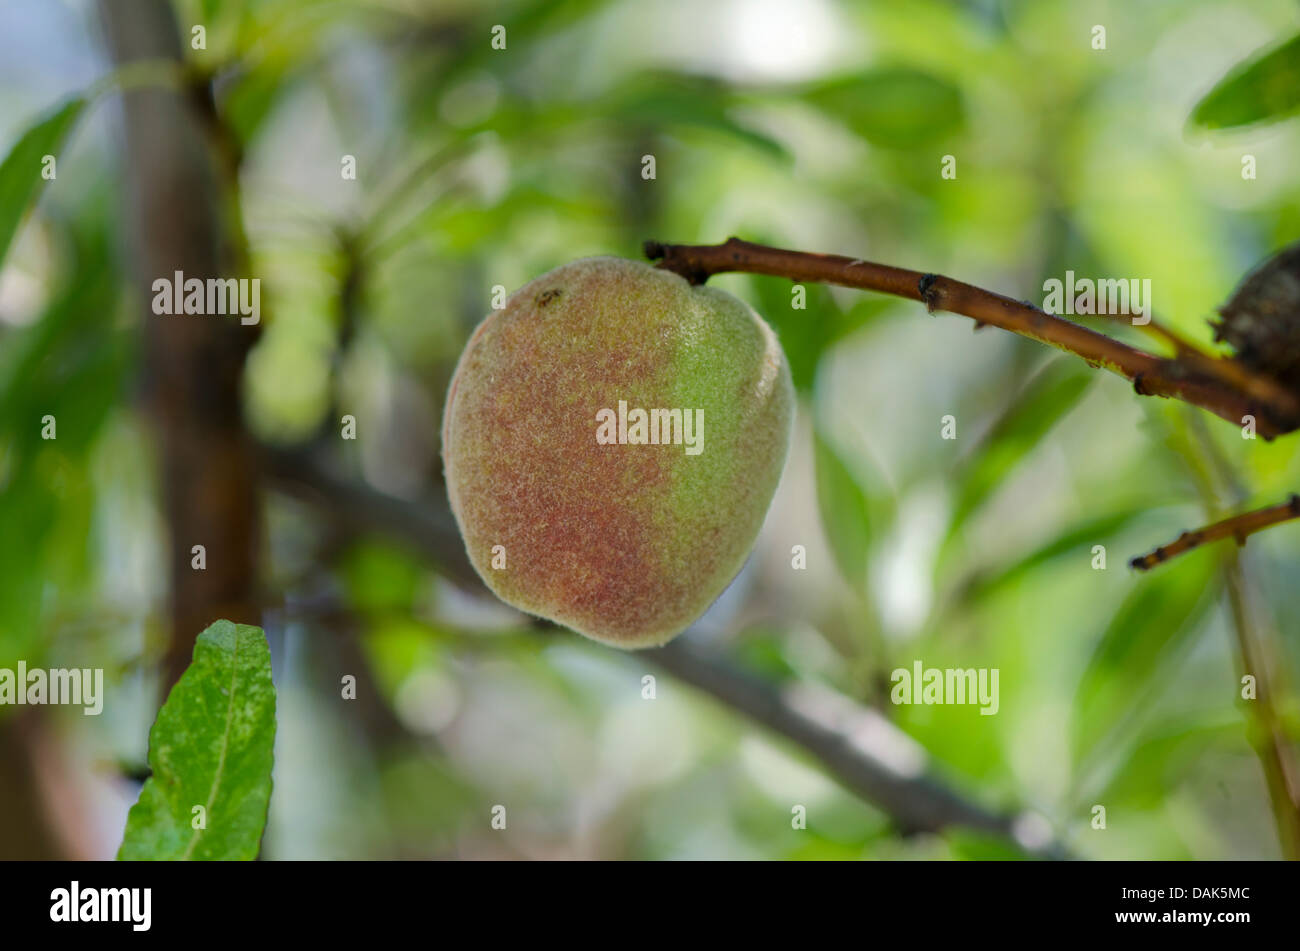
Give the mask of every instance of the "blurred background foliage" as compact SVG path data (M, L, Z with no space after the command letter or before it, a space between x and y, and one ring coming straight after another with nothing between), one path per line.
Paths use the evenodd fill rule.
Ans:
M1208 133L1187 124L1195 104L1237 62L1295 32L1296 6L1286 0L1185 0L1179 3L953 2L530 0L177 0L179 23L206 25L206 49L186 52L211 84L239 158L239 201L265 317L243 381L248 425L269 446L329 445L341 471L402 500L440 494L439 422L450 369L492 295L585 254L638 256L645 238L685 243L744 238L943 273L1020 298L1040 300L1047 277L1149 277L1159 318L1208 345L1208 320L1245 270L1300 234L1300 122ZM1277 835L1237 694L1234 641L1214 549L1138 576L1124 562L1206 519L1206 505L1268 504L1300 486L1294 439L1244 441L1237 428L1166 401L1136 398L1124 382L1027 341L880 296L810 285L800 311L785 280L728 274L712 281L753 303L778 330L802 398L795 447L758 546L744 573L692 633L767 676L821 681L887 714L932 752L954 784L986 803L1039 810L1080 855L1101 858L1276 858ZM905 837L798 753L665 675L653 704L640 698L647 662L569 636L537 637L512 610L457 589L415 554L380 537L341 532L315 509L269 494L264 587L281 707L267 857L1002 858L1008 846L961 833ZM166 642L166 544L150 429L139 407L141 318L122 243L118 99L108 96L82 120L0 271L0 666L105 666L111 692L102 718L56 709L43 748L47 812L71 855L114 853L158 700L155 667ZM6 151L35 117L108 73L93 8L78 0L9 0L0 6L0 142ZM1254 538L1243 557L1264 623L1280 634L1283 669L1298 669L1300 530L1283 527ZM929 667L998 667L1001 708L890 705L889 671L919 658ZM376 688L354 705L339 700L340 669ZM493 803L510 805L510 830L494 833L485 819ZM335 439L342 412L357 416L359 440ZM791 803L808 806L808 831L790 829ZM791 571L791 546L808 546L808 570ZM57 416L58 440L39 439L44 414ZM957 440L938 438L943 415L957 417ZM1090 829L1093 804L1107 807L1108 829ZM356 156L357 180L340 178L342 155ZM1256 156L1258 178L1242 179L1242 154ZM506 50L490 48L493 25L507 27ZM939 177L946 154L957 157L956 180ZM1289 688L1280 703L1293 730L1296 704ZM1092 49L1093 25L1106 26L1106 50ZM642 156L655 156L656 179L642 179Z

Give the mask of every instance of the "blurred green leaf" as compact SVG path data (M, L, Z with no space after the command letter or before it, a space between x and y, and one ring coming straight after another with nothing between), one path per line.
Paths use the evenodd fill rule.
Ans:
M867 570L871 523L868 500L851 472L820 432L814 432L814 455L818 506L823 527L840 572L853 590L861 594L867 586Z
M960 486L950 531L955 532L966 520L1006 479L1012 471L1079 400L1095 376L1084 363L1072 358L1059 357L1052 360L1017 393L1008 408L981 440L979 447L960 464L956 475Z
M877 146L904 149L930 144L943 139L959 129L964 124L964 104L960 91L951 83L916 69L898 66L880 68L818 84L804 91L802 97L817 108L841 121L857 135Z
M892 302L882 298L861 298L846 310L841 310L827 286L813 283L796 285L787 279L764 276L752 276L751 284L758 299L757 309L777 333L791 369L794 385L802 392L812 388L821 358L834 343L866 325L891 306ZM803 288L803 309L795 309L795 286ZM757 239L780 243L779 236Z
M5 332L0 350L0 537L25 540L22 545L0 549L0 667L24 658L33 663L52 642L41 615L54 607L67 610L75 604L76 588L88 581L94 523L92 505L97 488L86 469L87 456L108 414L117 406L128 370L133 336L112 321L116 285L110 269L108 222L85 208L82 221L59 237L72 253L67 268L71 276L33 324ZM43 439L47 416L55 427L56 438Z
M698 127L718 132L751 146L775 158L789 159L789 153L781 143L766 134L744 124L731 114L735 104L728 86L705 78L676 73L640 74L612 97L609 113L623 121L634 121L656 126L686 125Z
M1230 71L1196 106L1191 117L1191 123L1207 129L1227 128L1281 119L1300 111L1300 33L1287 42L1262 55L1247 60Z
M831 840L811 831L805 831L799 837L799 844L786 853L785 860L790 861L856 861L862 859L866 850L862 845L848 844Z
M1217 752L1233 752L1241 749L1244 726L1239 713L1230 709L1221 715L1201 714L1195 722L1187 722L1188 714L1181 714L1177 720L1150 731L1115 768L1110 781L1098 794L1117 801L1122 800L1138 808L1157 808L1168 794L1200 760Z
M1025 859L1025 854L1011 843L1008 839L974 830L957 827L945 831L944 837L952 850L953 858L974 861L1012 861Z
M410 611L426 573L423 564L406 553L378 541L366 541L353 546L343 559L340 568L347 587L349 603L361 612Z
M431 669L440 664L440 649L430 626L414 618L398 615L377 620L368 626L362 644L374 676L388 698L393 698L404 681L420 668Z
M967 579L963 593L963 600L978 599L1005 585L1014 583L1036 568L1066 554L1074 553L1082 563L1091 563L1091 546L1104 543L1136 519L1151 513L1152 507L1138 506L1095 517L1086 518L1067 529L1060 535L1004 568L979 574Z
M770 681L781 682L797 678L799 672L791 665L786 653L786 629L756 625L745 629L743 637L737 639L732 658L748 670Z
M76 96L35 122L23 133L0 165L0 266L2 266L9 247L26 211L36 197L45 181L42 175L44 155L58 155L68 133L85 108L86 100Z
M479 790L472 779L448 759L404 754L397 752L379 764L379 789L390 839L375 843L375 857L384 859L409 855L420 858L433 854L456 854L458 837L464 829L495 802L490 793Z
M417 6L408 28L418 31L426 19L436 26L445 18L448 24L443 28L451 40L447 44L448 60L437 64L437 81L449 84L457 78L490 62L492 71L497 71L501 51L495 50L489 42L492 28L498 24L507 26L507 50L517 49L519 43L538 50L556 36L598 16L602 9L610 4L610 0L534 0L513 5L508 18L502 19L503 11L490 5L465 4L462 13L475 12L478 19L455 15L458 11L451 9L438 13L439 4L430 5L427 12ZM518 72L524 75L525 84L529 81L529 59L516 59ZM425 47L420 47L422 59Z
M293 62L276 62L271 65L259 63L238 74L225 96L223 106L228 124L240 142L251 141L279 102L291 94L295 88L295 78L291 73Z
M268 645L261 628L219 620L198 635L192 663L170 693L151 731L149 761L152 771L128 817L125 837L117 858L125 860L253 860L257 855L271 795L276 700ZM202 806L203 828L195 810Z
M1081 759L1127 714L1139 708L1150 692L1157 693L1169 685L1163 668L1178 655L1178 648L1197 628L1197 623L1215 602L1219 587L1216 582L1217 558L1213 551L1193 552L1165 571L1135 576L1135 586L1114 615L1093 650L1075 698L1074 733L1076 760Z

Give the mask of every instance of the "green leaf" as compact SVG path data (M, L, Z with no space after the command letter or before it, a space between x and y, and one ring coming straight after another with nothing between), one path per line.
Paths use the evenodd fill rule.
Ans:
M1079 400L1095 376L1082 362L1069 358L1055 358L1026 384L982 441L974 455L962 463L957 477L960 487L950 532L954 532L1002 484L1010 474Z
M1267 121L1274 121L1300 112L1300 33L1282 45L1261 56L1248 60L1234 68L1196 105L1191 117L1191 123L1207 129L1229 128Z
M45 155L57 155L68 133L86 105L85 99L76 96L32 125L23 133L0 165L0 266L2 266L9 247L27 209L46 180L42 177L42 160Z
M793 382L800 392L812 391L821 357L837 342L869 324L891 307L891 302L883 298L864 298L856 301L847 309L841 310L827 285L793 282L786 278L751 276L750 283L757 300L757 310L777 333L791 370ZM802 308L796 309L793 288L802 287ZM781 243L781 235L761 236L755 239L776 244Z
M851 472L819 431L814 436L814 455L817 498L822 524L839 570L853 590L860 593L865 590L870 538L870 513L868 500Z
M803 93L804 100L841 121L859 136L875 145L891 148L909 149L939 141L960 128L964 121L964 105L960 91L952 84L930 74L906 67L886 67L812 86Z
M34 665L55 643L54 616L68 616L91 583L95 556L93 508L100 486L90 477L89 460L103 423L118 405L130 369L134 330L104 316L113 312L118 285L110 263L109 222L85 207L77 222L62 221L56 226L57 244L68 253L63 269L77 278L56 286L54 298L31 325L2 331L0 348L0 538L26 540L0 550L0 667L11 666L21 658ZM57 439L43 439L45 416L57 420Z
M268 646L261 628L218 620L198 636L191 665L172 690L151 731L149 761L152 771L128 817L125 838L117 858L125 860L250 860L256 857L269 806L275 730L275 697ZM206 827L195 830L196 806L202 806Z
M790 156L784 145L770 136L739 121L732 114L733 101L730 90L722 84L703 78L680 73L662 72L636 76L612 97L611 114L622 122L634 121L662 127L691 126L710 130L725 135L778 159L788 160Z
M1218 586L1215 582L1218 561L1214 551L1192 552L1163 573L1135 576L1135 585L1096 644L1075 698L1074 725L1076 759L1081 760L1126 716L1135 713L1152 696L1172 685L1164 670L1179 656L1181 644L1198 628L1197 623L1216 600Z
M386 612L410 614L425 574L424 565L398 548L385 544L380 540L365 540L350 548L341 561L341 574L346 585L350 604L360 612L379 614Z
M1091 546L1100 543L1109 543L1110 539L1138 518L1150 515L1158 506L1154 503L1147 506L1137 506L1095 517L1086 518L1072 526L1064 529L1063 533L1007 566L993 569L972 576L965 581L962 588L963 601L979 599L1006 585L1022 580L1029 572L1062 556L1073 555L1085 564L1090 564L1092 557Z
M1223 711L1205 712L1198 715L1181 713L1175 718L1150 729L1114 767L1108 782L1095 793L1096 797L1106 797L1103 801L1120 801L1141 808L1158 809L1170 789L1179 788L1186 775L1211 756L1239 751L1243 730L1240 714L1230 708Z

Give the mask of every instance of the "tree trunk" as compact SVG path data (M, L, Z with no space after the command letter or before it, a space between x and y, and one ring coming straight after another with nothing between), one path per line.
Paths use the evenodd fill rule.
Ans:
M210 139L215 112L199 107L210 103L206 86L193 95L181 89L150 87L124 93L126 203L124 217L146 327L145 394L157 432L164 510L169 529L171 636L163 673L168 688L188 666L197 633L219 618L259 624L257 573L260 526L257 455L242 423L240 387L245 356L255 337L256 326L241 326L238 317L205 315L160 316L152 313L153 281L182 273L186 279L226 276L239 264L225 236L230 234L229 205ZM184 60L177 21L165 0L99 0L107 46L117 66L141 60ZM195 568L195 546L203 546L206 568Z

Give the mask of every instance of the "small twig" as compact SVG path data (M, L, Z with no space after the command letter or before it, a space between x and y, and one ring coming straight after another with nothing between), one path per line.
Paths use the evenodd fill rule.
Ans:
M1265 388L1242 389L1219 374L1209 375L1185 363L1142 351L1071 321L1052 316L1030 304L941 276L841 256L792 251L755 244L733 237L719 245L669 245L647 240L645 255L697 285L712 275L725 272L744 272L872 290L925 303L929 311L944 310L974 318L978 325L992 325L1077 355L1095 367L1103 367L1132 381L1137 394L1173 397L1201 407L1239 426L1248 415L1255 418L1258 433L1266 439L1300 428L1300 400L1276 387L1266 388L1273 398L1265 401L1252 394Z
M1148 554L1133 558L1130 562L1131 567L1145 571L1193 549L1212 542L1232 537L1242 546L1248 536L1276 524L1300 518L1300 495L1292 494L1287 501L1271 506L1232 516L1190 532L1185 532L1168 545L1158 547Z

